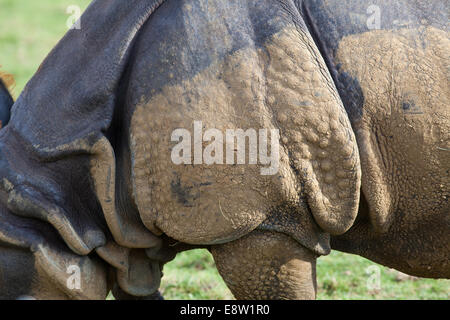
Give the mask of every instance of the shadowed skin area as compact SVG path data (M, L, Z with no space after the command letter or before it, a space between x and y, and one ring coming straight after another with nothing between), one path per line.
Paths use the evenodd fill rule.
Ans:
M330 252L330 236L338 249L357 253L410 273L434 277L448 277L448 166L447 137L449 119L442 102L448 99L448 88L439 87L445 80L440 55L446 53L445 28L430 20L431 27L423 35L432 48L416 45L416 26L402 32L389 29L366 33L360 18L336 24L353 12L366 9L362 2L351 1L344 5L331 1L208 1L204 0L130 1L94 1L81 18L82 30L70 30L50 54L15 103L10 124L0 132L0 245L4 250L0 259L0 298L31 296L38 298L103 299L111 288L118 298L156 298L163 264L173 258L177 252L195 247L210 247L222 277L238 299L313 299L315 295L315 257ZM280 133L279 169L275 175L260 175L261 165L175 165L171 160L171 133L178 128L192 129L193 121L201 121L206 129L278 129ZM383 59L393 51L384 47L398 40L399 44L390 61L401 62L399 57L431 59L397 72ZM72 289L67 284L71 265L81 269L80 288ZM421 88L418 74L429 65L431 92ZM414 20L419 9L406 4L394 8ZM374 59L379 65L366 64L364 58ZM22 278L21 286L13 285L15 278ZM423 110L422 118L414 118L418 109ZM388 89L384 79L394 77ZM415 46L402 41L406 36ZM335 30L337 24L347 31ZM329 11L334 19L325 19ZM432 100L423 100L426 92Z

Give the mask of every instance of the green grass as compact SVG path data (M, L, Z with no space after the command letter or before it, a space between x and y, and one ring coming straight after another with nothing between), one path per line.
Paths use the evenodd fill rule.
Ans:
M450 299L450 280L438 279L440 280L419 278L408 276L397 271L377 264L364 258L354 255L334 251L330 255L319 258L317 266L318 280L318 299L426 299ZM378 285L372 280L376 278L377 272L380 276Z
M0 65L2 65L2 70L13 74L16 81L16 86L14 90L14 96L17 97L22 90L26 83L36 70L49 51L68 30L66 23L71 15L66 13L66 9L71 5L78 5L82 10L91 2L87 0L0 0Z
M180 253L175 260L165 265L163 272L164 274L162 281L161 291L166 299L233 299L232 295L220 276L216 268L212 257L207 250L191 250L191 251Z
M392 269L379 265L359 256L333 251L330 255L319 258L317 263L318 299L322 300L337 299L342 300L359 299L381 299L385 300L394 299L450 299L450 280L438 279L440 280L410 277ZM166 299L232 299L232 295L216 270L212 256L205 250L192 250L178 255L176 259L165 266L161 290ZM379 273L379 283L375 280Z
M13 93L17 97L23 88L50 50L64 34L67 30L66 23L69 16L66 12L66 8L70 5L78 5L82 8L86 7L90 0L0 0L0 63L2 70L13 74L17 84ZM336 252L318 260L318 299L449 299L450 285L450 280L420 279L402 276L396 271L378 265L366 259L357 256ZM232 295L217 272L211 255L205 250L195 250L179 254L175 260L165 266L161 290L167 299L232 299ZM371 266L379 267L380 275L380 289L367 287L367 282L371 275L367 273Z

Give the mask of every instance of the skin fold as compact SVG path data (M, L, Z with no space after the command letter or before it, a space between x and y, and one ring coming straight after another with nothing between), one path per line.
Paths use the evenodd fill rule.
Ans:
M117 299L157 299L164 264L174 258L178 252L195 248L208 248L212 253L220 273L237 299L314 299L316 295L316 258L335 249L355 253L410 274L428 277L449 277L449 240L448 190L449 156L448 73L448 26L443 17L433 12L445 12L445 1L434 1L422 8L418 2L377 1L381 12L388 12L375 30L368 27L366 1L219 1L193 0L139 1L94 0L81 19L82 30L70 30L43 63L15 103L11 120L0 133L0 298L32 297L39 299L104 299L111 289ZM201 121L203 132L212 127L222 133L229 129L279 130L279 169L274 175L261 175L262 164L175 164L170 155L176 143L170 138L175 129L193 130L194 121ZM75 269L80 271L79 287L67 285Z
M291 238L280 233L255 231L246 236L221 246L212 247L212 253L217 264L219 271L227 285L233 293L236 299L283 299L296 300L315 299L317 287L316 282L316 255L309 250L300 246Z

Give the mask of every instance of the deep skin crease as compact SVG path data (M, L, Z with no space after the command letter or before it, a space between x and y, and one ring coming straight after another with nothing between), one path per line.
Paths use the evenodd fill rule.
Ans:
M441 43L448 42L448 28L434 12L445 12L445 1L436 1L424 8L413 2L377 1L382 11L390 12L374 35L367 27L365 1L208 1L204 0L130 1L94 1L82 17L83 30L71 30L52 51L16 102L10 124L0 132L0 298L31 296L38 299L103 299L111 289L117 299L157 299L162 266L178 252L198 247L210 249L224 280L238 299L314 299L316 294L315 265L317 256L328 254L331 248L356 253L408 273L429 277L449 277L448 162L448 114L439 99L448 99L448 89L441 88ZM280 128L282 149L279 174L262 178L256 166L175 166L170 161L170 131L181 126L189 129L194 119L214 128ZM396 52L428 58L435 85L425 94L414 80L416 74L426 73L421 66L401 69L398 76L412 81L391 81L388 92L382 79L398 74L384 64L385 48L370 47L399 37L422 40L421 45L399 45ZM74 265L81 268L81 290L67 289L67 267ZM379 62L376 68L354 69L366 56ZM432 158L432 166L413 155L421 150ZM423 95L429 94L440 97L425 105ZM423 128L431 123L437 129L429 136ZM408 151L405 157L396 157L396 150ZM403 112L388 115L383 108ZM354 53L359 48L368 48L369 52ZM430 29L419 29L424 21ZM401 24L409 20L406 32Z

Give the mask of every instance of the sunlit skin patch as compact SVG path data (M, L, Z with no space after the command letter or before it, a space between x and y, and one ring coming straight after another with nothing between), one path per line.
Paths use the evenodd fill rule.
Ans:
M9 74L5 72L0 71L0 79L5 85L7 89L11 91L14 87L15 85L15 81L13 75Z
M341 69L357 79L364 95L361 118L352 122L360 150L362 173L362 189L369 205L370 225L369 231L356 228L345 240L352 252L360 253L373 260L407 272L424 276L449 275L449 263L448 254L450 247L448 214L450 210L448 203L450 192L449 176L450 168L450 111L448 107L450 96L448 65L450 49L449 33L435 28L423 26L417 29L377 30L342 38L337 51L336 62L341 64ZM394 259L385 252L395 252Z
M443 151L450 148L450 114L448 103L450 97L449 76L446 64L449 60L450 44L448 32L429 27L420 29L402 29L394 31L378 30L346 37L341 41L337 54L337 61L342 64L342 69L359 80L364 96L364 105L360 121L354 124L356 131L366 131L370 133L372 147L361 146L365 152L361 152L363 171L363 186L369 194L381 193L372 204L377 213L387 217L373 217L375 225L387 223L394 211L399 208L408 212L408 218L420 220L423 215L439 214L449 209L446 199L449 195L448 172L450 165L450 153ZM381 171L383 180L379 181ZM374 163L380 167L375 169Z
M150 230L160 230L178 240L190 243L214 244L233 240L248 233L264 221L270 209L286 202L299 203L302 190L310 196L309 201L319 225L332 232L341 232L350 226L356 213L359 185L359 162L349 122L330 78L323 61L313 50L314 44L310 36L289 23L286 28L268 39L263 48L245 47L215 62L192 78L177 85L167 85L147 102L143 101L136 107L131 122L131 145L133 168L134 194L142 220ZM175 165L171 159L171 133L178 128L191 129L194 121L201 121L204 128L215 128L223 132L229 129L279 129L281 142L279 171L277 175L265 176L260 174L261 165Z

